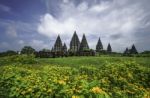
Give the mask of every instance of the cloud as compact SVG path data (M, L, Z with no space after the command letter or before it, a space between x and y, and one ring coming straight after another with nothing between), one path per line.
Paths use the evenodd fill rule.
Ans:
M46 15L41 16L39 25L38 26L38 31L39 33L49 37L49 38L53 38L57 36L59 33L63 38L65 37L64 42L65 41L66 41L65 39L70 39L73 34L74 30L76 30L81 39L83 33L87 34L88 41L90 45L93 50L95 48L95 44L92 42L97 43L98 38L99 36L103 37L101 38L105 45L109 42L113 44L114 48L114 50L119 51L132 44L135 43L135 39L134 35L143 25L145 29L145 27L143 21L147 15L145 11L141 5L140 2L131 2L128 0L116 0L112 1L101 1L100 3L91 5L89 7L89 3L84 1L76 5L71 1L66 3L68 4L60 3L60 7L61 11L60 12L59 17L54 17L52 14L48 13L44 14ZM94 39L90 36L95 36L95 38ZM142 26L140 25L143 24Z
M63 22L61 22L56 19L51 15L49 14L47 14L45 15L41 18L41 24L39 24L38 30L40 34L43 34L47 36L52 37L59 34L64 34L73 30L74 28L75 23L72 23L75 21L71 19L71 18Z
M1 4L0 5L0 10L6 12L10 12L11 10L12 9L8 6Z
M1 42L0 44L0 48L6 48L10 45L6 42Z
M19 40L18 43L18 44L23 45L24 45L25 42L23 40Z
M7 37L11 38L22 37L23 36L24 37L28 36L28 38L36 34L37 35L36 31L37 33L37 23L32 23L20 21L11 20L7 19L0 19L1 23L0 21L0 25L1 29L2 27L1 32L6 32L4 33L8 36Z
M28 43L29 45L36 49L40 50L45 49L43 48L49 49L49 45L48 44L44 44L46 43L42 40L32 39L34 40L30 40L32 41Z
M16 27L12 24L10 25L6 28L6 34L11 37L17 37L17 34Z
M0 51L11 50L16 50L16 51L20 50L23 46L27 45L31 45L32 46L36 48L34 49L38 49L37 50L42 48L43 47L47 48L45 46L49 44L45 43L45 42L47 39L42 36L43 35L37 34L36 27L36 23L31 23L19 21L12 20L0 19L1 23L0 21L0 27L1 27L0 31L2 36L0 36ZM41 43L36 40L40 40L43 39L43 44L41 41ZM39 47L38 45L39 43Z
M69 0L63 0L64 3L69 3Z

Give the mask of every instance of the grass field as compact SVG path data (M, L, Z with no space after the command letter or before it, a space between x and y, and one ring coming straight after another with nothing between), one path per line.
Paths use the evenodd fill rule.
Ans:
M11 57L4 57L0 59L0 97L5 98L25 98L23 97L30 98L150 98L150 58L132 57L78 57L56 58L35 58L31 56L13 56Z
M116 63L129 61L133 61L143 66L145 66L150 67L150 57L144 57L146 58L140 57L68 57L66 58L50 58L46 59L48 58L36 59L39 61L43 63L51 64L62 65L69 65L76 66L80 65L78 66L83 65L95 65L97 66L105 64L107 62L112 63Z

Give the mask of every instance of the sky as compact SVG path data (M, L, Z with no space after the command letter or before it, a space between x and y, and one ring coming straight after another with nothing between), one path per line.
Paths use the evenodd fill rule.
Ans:
M0 0L0 52L2 51L11 50L20 51L23 46L31 46L38 51L44 48L48 49L52 48L59 33L63 43L66 43L69 49L70 41L75 30L76 31L81 42L83 34L85 34L89 45L91 49L95 49L99 37L100 37L105 50L107 47L108 43L110 43L113 51L119 52L123 52L126 47L132 48L131 47L134 43L138 51L150 50L150 8L149 3L150 5L150 0Z

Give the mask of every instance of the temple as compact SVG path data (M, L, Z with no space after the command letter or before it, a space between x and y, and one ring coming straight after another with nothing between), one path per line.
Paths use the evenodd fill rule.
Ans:
M62 47L62 42L60 37L59 34L54 45L54 50L53 48L54 52L62 52L63 46Z
M36 52L36 56L39 57L56 57L71 56L93 56L97 54L95 53L101 53L106 52L111 53L112 51L110 44L108 44L107 50L103 50L103 46L101 41L99 37L97 44L96 45L96 50L90 49L89 44L88 46L88 42L84 33L81 41L81 43L76 32L75 30L74 33L71 39L70 44L70 46L67 50L67 45L63 42L62 41L59 35L58 35L53 47L52 47L51 51L42 51Z
M99 52L103 50L103 46L101 41L100 38L99 39L96 46L96 52Z
M74 55L78 55L77 54L79 51L80 43L77 33L76 35L76 31L75 31L72 38L70 42L70 49L69 50L70 54Z
M79 51L89 50L89 47L84 33L82 39L80 46Z

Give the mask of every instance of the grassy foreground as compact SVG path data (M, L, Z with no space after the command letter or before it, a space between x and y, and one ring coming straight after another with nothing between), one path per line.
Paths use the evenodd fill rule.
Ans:
M149 58L142 58L120 57L79 57L57 58L44 58L46 59L35 58L31 56L15 56L11 57L5 57L0 59L0 97L5 98L25 98L23 97L30 98L150 98L150 63Z

